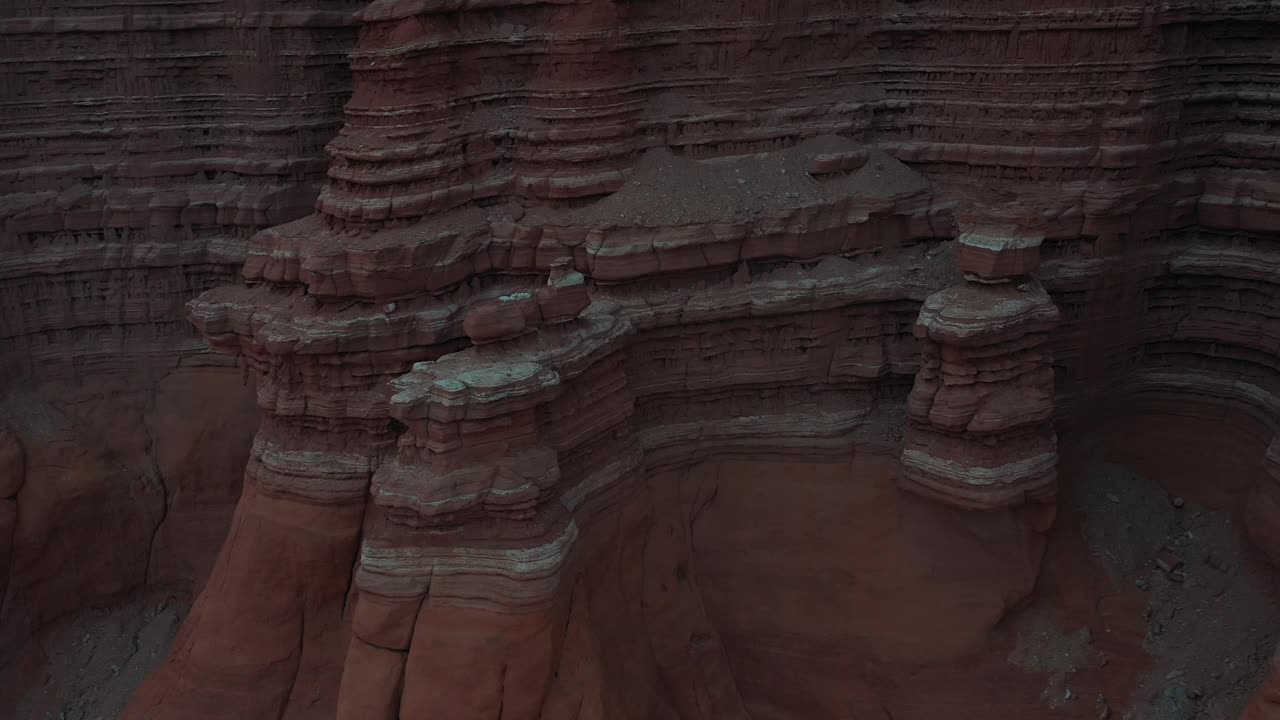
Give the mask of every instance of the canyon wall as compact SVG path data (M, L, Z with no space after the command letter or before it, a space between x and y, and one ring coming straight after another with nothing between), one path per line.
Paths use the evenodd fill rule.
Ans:
M350 85L346 54L354 43L353 2L326 0L264 4L229 0L194 2L50 3L15 0L0 8L0 48L7 68L0 76L0 414L0 590L0 647L6 656L31 632L71 610L111 600L146 586L187 594L204 581L228 526L259 412L234 360L212 354L185 318L184 303L208 289L237 282L248 239L257 231L310 213L326 167L322 146L336 133Z
M910 663L963 655L1034 587L1058 487L1060 437L1086 437L1097 419L1133 407L1204 407L1276 423L1276 231L1280 227L1275 40L1280 14L1269 2L1148 3L983 1L958 10L938 0L672 2L376 0L360 8L349 99L321 183L318 150L343 98L346 7L231 8L191 29L239 70L210 72L208 94L170 100L172 90L102 92L110 108L213 118L100 140L96 124L67 133L83 189L53 160L57 125L30 112L10 136L30 169L14 175L4 316L16 374L50 379L160 367L130 389L217 363L183 328L176 305L205 288L188 312L201 336L248 370L261 414L227 541L168 661L136 696L131 717L742 717L835 715L866 699L831 696L819 667L793 694L769 687L791 658L826 650ZM741 513L774 512L763 528L837 521L784 490L810 488L841 508L886 483L901 487L902 569L882 573L901 592L893 639L818 613L806 626L792 599L751 583L727 557L735 546L782 584L822 543L796 541L797 558L775 559ZM12 18L8 43L107 41L83 20ZM1252 535L1280 558L1280 485L1260 484L1245 509ZM227 409L182 399L152 426L175 433L164 417L194 416L244 430L252 416L216 388ZM931 596L963 597L964 623L929 625ZM17 427L6 447L27 447L19 514L33 491L30 431ZM73 82L143 82L137 67L106 81L82 60ZM89 124L98 108L20 101ZM239 487L220 472L188 487L225 496ZM148 440L128 457L163 457L182 441ZM136 8L119 32L150 33ZM228 138L197 152L201 130ZM751 590L759 604L739 607L728 599ZM228 360L214 382L240 383ZM216 389L203 376L175 385ZM1265 691L1251 712L1272 714ZM160 48L155 63L182 62Z
M1279 16L1264 2L1144 6L1080 3L1030 11L996 2L958 12L936 3L450 3L377 1L363 8L351 98L315 215L257 234L249 243L244 286L214 289L192 304L191 317L216 348L240 355L254 372L263 416L230 540L169 661L134 702L136 717L263 716L413 717L744 716L757 710L773 664L748 673L726 645L691 562L692 514L712 501L669 474L710 458L893 456L903 447L899 485L928 497L921 510L938 530L923 552L938 558L975 535L1002 549L974 636L1032 589L1056 488L1056 425L1070 429L1131 399L1195 398L1269 411L1272 284L1265 263L1279 206L1270 43ZM773 697L774 711L800 713L803 702Z

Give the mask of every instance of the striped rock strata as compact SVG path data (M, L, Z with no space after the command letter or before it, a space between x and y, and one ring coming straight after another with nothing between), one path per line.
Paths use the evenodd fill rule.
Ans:
M212 291L191 306L194 321L216 347L240 353L254 372L264 417L246 474L246 490L224 554L170 661L134 701L137 716L221 712L230 704L249 714L305 713L298 693L315 694L344 718L447 709L463 716L499 705L536 715L558 665L575 661L554 651L569 596L591 550L582 541L653 473L713 456L846 455L859 435L890 431L871 418L883 403L898 404L916 367L911 321L933 284L951 275L949 254L936 238L950 223L947 207L933 204L926 186L897 162L873 150L865 166L812 178L804 169L847 144L832 141L706 167L664 156L653 175L637 171L632 190L657 198L681 189L660 181L668 166L734 193L738 168L768 161L793 170L789 185L806 204L765 208L748 216L730 205L715 228L722 240L710 246L685 225L629 225L607 232L585 230L573 209L522 214L503 206L385 232L384 267L360 262L357 255L309 274L310 244L327 240L286 227L258 235L246 273L269 275L276 281ZM263 542L281 543L302 555L285 570L267 570ZM372 302L335 302L325 297L339 277L377 297ZM352 561L355 591L349 651L341 634ZM324 538L290 538L295 516L328 528ZM274 618L269 628L244 617L240 599L252 596L265 606L251 615ZM482 653L466 668L446 664L450 653ZM680 284L653 277L658 267L688 273ZM262 574L291 591L259 595ZM501 644L484 649L473 644L504 627ZM507 273L485 281L473 273L500 264ZM282 253L283 237L302 244L300 253ZM877 185L865 179L875 173L895 180ZM360 264L369 274L338 271Z
M360 42L349 63L354 87L313 215L301 219L318 179L317 150L340 94L345 5L207 14L151 4L120 15L5 19L21 60L45 58L48 38L76 37L60 86L77 99L111 32L211 32L210 48L245 47L238 70L181 73L213 89L188 101L151 104L151 73L129 65L107 105L192 122L116 122L155 129L123 144L71 101L17 100L13 155L60 127L45 118L82 118L56 166L35 157L9 181L6 246L13 246L4 317L21 371L118 367L204 349L176 323L180 301L215 284L190 313L213 347L240 355L264 411L229 540L169 662L137 698L134 717L411 717L428 711L452 717L572 715L578 707L721 717L740 715L721 645L687 594L665 606L680 628L645 666L675 689L663 708L573 695L556 673L598 690L646 673L590 676L605 648L644 646L582 632L577 619L638 593L576 569L627 579L647 517L622 501L635 479L709 453L847 456L860 434L892 439L901 425L874 419L909 409L904 485L956 506L996 508L1052 491L1050 411L1071 428L1130 398L1205 398L1265 409L1274 387L1275 285L1266 273L1278 220L1274 4L1259 0L1153 3L980 1L960 10L944 2L664 3L377 0L360 11ZM296 57L282 93L246 92L206 122L208 96L266 81L256 57ZM226 128L228 149L200 150L171 162L157 148ZM964 205L1016 208L1013 226L1005 212L952 217ZM934 248L959 235L956 265ZM185 52L160 48L147 62L170 63ZM226 285L242 256L248 287ZM675 681L692 665L699 684ZM1060 379L1048 405L1050 366ZM143 156L115 162L122 146Z
M228 524L258 416L252 399L231 359L211 354L185 318L184 303L208 289L236 281L251 234L310 213L327 165L322 148L337 131L350 84L346 53L355 41L352 0L259 3L222 0L96 3L13 0L0 6L0 228L0 425L8 425L27 458L21 476L0 484L0 586L9 585L0 615L0 655L55 618L90 604L106 603L144 587L187 594L204 581Z
M576 619L607 597L620 600L637 550L624 539L650 521L624 502L640 478L711 453L849 453L860 432L891 438L899 424L869 420L906 404L909 418L901 484L988 517L1054 491L1054 417L1080 423L1120 394L1180 393L1202 375L1271 377L1256 352L1270 320L1241 313L1240 283L1267 299L1274 290L1217 250L1274 243L1275 100L1266 80L1276 13L1266 2L1133 5L1081 2L1031 10L997 1L958 11L936 2L729 6L718 3L444 3L378 0L361 11L361 43L352 57L354 90L315 215L262 232L250 242L244 273L249 286L214 289L191 307L194 321L215 347L240 354L255 377L263 416L230 540L170 659L134 702L133 717L303 717L315 707L342 717L555 717L627 707L642 714L731 717L743 714L719 639L681 600L679 642L658 643L627 682L605 680L603 625L581 636ZM1172 301L1203 293L1216 299L1180 322ZM996 212L955 218L956 201L1017 210ZM931 247L961 235L956 264ZM657 690L628 705L608 688ZM694 684L662 669L685 667L698 657ZM932 192L901 160L934 180Z
M980 508L1022 504L1032 499L1050 499L1055 492L1058 457L1054 427L1054 380L1048 335L1058 324L1058 309L1036 281L1024 278L1020 283L993 287L969 282L929 296L922 307L916 332L923 342L923 360L907 405L910 420L903 457L903 486L950 503Z

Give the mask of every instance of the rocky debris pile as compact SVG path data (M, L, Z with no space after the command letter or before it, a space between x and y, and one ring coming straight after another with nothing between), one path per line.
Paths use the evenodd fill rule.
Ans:
M1046 673L1049 677L1041 696L1042 703L1051 708L1058 709L1080 699L1071 686L1071 680L1078 669L1089 663L1100 663L1103 657L1093 648L1093 637L1088 627L1080 627L1064 634L1052 614L1041 608L1018 616L1016 643L1008 658L1008 662L1027 671ZM1101 698L1096 701L1099 709L1107 707L1105 699Z
M163 659L188 610L187 605L171 600L155 603L140 599L111 607L83 611L58 621L43 630L31 643L40 647L40 678L16 703L12 717L27 720L114 720L120 716L132 692ZM0 665L0 692L12 690L29 658L12 657Z
M1084 516L1083 531L1088 545L1103 562L1114 582L1130 584L1147 593L1147 633L1143 646L1155 662L1134 693L1131 715L1136 720L1234 720L1268 672L1273 649L1280 636L1280 611L1264 585L1269 573L1242 549L1240 530L1232 519L1216 511L1165 493L1158 485L1122 466L1099 464L1084 473L1075 489L1075 500Z

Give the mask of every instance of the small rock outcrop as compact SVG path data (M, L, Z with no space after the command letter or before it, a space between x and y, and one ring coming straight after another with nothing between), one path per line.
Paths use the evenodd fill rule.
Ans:
M1056 491L1058 459L1055 419L1055 382L1050 336L1061 318L1057 307L1034 275L1039 265L1039 246L1044 236L1005 226L963 220L955 258L966 280L926 297L914 330L922 345L921 366L906 405L909 419L903 455L903 487L961 507L985 509L1053 499Z

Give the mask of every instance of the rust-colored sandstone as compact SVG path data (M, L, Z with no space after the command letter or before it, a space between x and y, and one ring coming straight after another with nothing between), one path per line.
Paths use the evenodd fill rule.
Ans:
M184 303L203 291L235 282L254 232L310 213L326 165L322 147L336 133L349 88L346 53L355 42L354 3L335 0L271 3L270 7L227 0L94 3L11 0L0 8L0 301L0 588L7 588L0 614L0 657L8 659L33 632L73 610L118 599L142 588L188 593L207 577L233 511L259 411L233 360L212 354L185 318Z
M211 48L246 43L266 57L325 58L252 74L272 89L210 106L210 131L237 129L236 182L205 158L184 160L183 198L170 198L169 159L110 158L134 176L89 164L86 176L135 179L66 192L67 171L18 170L9 180L22 190L7 222L15 275L67 301L47 316L25 304L38 290L6 284L5 324L34 376L69 358L100 358L109 368L154 351L185 372L205 346L181 339L175 301L209 288L187 307L210 349L235 357L252 379L261 416L227 538L168 660L134 697L130 719L936 717L948 696L926 668L967 657L1038 584L1063 470L1103 418L1176 408L1273 432L1280 418L1277 319L1280 141L1274 88L1280 13L1264 0L1208 3L1000 2L608 2L376 0L359 10L349 98L312 214L301 217L327 115L311 104L340 84L342 7L238 12L197 23ZM1276 474L1234 495L1256 545L1280 562L1280 449L1257 460ZM0 434L0 468L19 467L18 517L45 446L29 429ZM227 392L190 405L188 380L157 429L227 421ZM8 19L15 44L88 21ZM991 681L963 691L1010 714L1023 697ZM112 138L90 153L149 152L181 140ZM1250 720L1280 717L1274 677L1245 711ZM181 277L161 310L145 278ZM40 144L52 126L32 116L10 124ZM82 242L54 236L74 220L99 233ZM182 439L144 444L137 456L164 458ZM144 350L126 318L158 335ZM71 584L86 576L54 567L48 576ZM0 500L0 530L16 505ZM21 567L21 521L11 566Z

